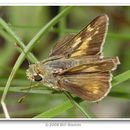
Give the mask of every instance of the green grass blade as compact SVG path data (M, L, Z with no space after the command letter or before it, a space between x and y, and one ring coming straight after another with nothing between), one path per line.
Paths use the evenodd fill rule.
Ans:
M130 35L128 34L120 34L112 33L108 33L107 37L110 38L122 39L126 40L130 40Z
M9 87L9 92L14 93L29 93L42 94L50 94L48 95L53 94L53 91L45 89L31 89L29 90L25 88L27 87L11 87L10 89ZM0 87L0 92L3 92L4 88L5 87Z
M130 70L129 70L125 72L121 74L120 74L113 78L112 82L112 86L115 86L129 79L130 79Z
M64 103L59 105L54 108L49 110L34 117L35 118L50 118L54 117L58 114L73 107L72 103L69 101L68 101L64 102ZM82 102L83 100L77 97L75 97L74 100L78 103ZM88 112L90 111L86 112L90 114L88 115L91 115L91 119L92 118L96 117L92 114Z
M75 99L74 101L74 99L69 92L66 92L64 91L65 94L71 102L73 106L74 104L74 107L77 107L80 112L87 118L91 118L91 115L90 117L89 113L86 112L79 104ZM82 99L81 100L82 102Z
M72 108L72 105L70 101L66 101L66 102L63 103L65 104L61 104L52 109L49 110L34 117L35 118L50 118L54 117L58 114L62 112L71 108Z
M109 93L109 96L119 98L126 99L130 100L130 93L122 92L113 92Z
M30 51L31 51L32 48L37 41L40 40L40 39L48 30L50 28L55 24L64 16L68 13L70 12L70 10L74 7L68 7L65 9L55 17L46 25L39 31L36 35L29 43L26 47L25 46L24 52L21 53L15 64L9 77L4 90L1 100L1 103L3 103L5 99L9 88L11 84L11 82L16 72L22 63L25 58L25 54L26 54ZM18 42L20 41L19 38L17 39L16 35L12 32L5 22L0 18L0 23L4 28L5 26L6 30L10 32ZM21 45L23 45L22 43ZM35 59L34 60L35 62Z

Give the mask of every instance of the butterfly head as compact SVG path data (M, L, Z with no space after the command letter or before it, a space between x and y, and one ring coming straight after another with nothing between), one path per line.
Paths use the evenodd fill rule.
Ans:
M38 66L38 64L32 64L30 65L29 66L29 67L26 71L27 78L32 81L42 81L43 80L43 76Z

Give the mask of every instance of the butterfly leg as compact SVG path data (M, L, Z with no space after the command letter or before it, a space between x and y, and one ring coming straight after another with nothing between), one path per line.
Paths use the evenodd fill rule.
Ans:
M37 86L41 84L40 82L38 83L37 83L28 87L20 89L23 90L30 89Z
M24 90L30 89L37 86L41 84L42 83L37 83L35 84L25 88L20 89L23 90ZM26 96L27 98L28 93L18 99L18 103L20 103L24 100L22 99L25 99ZM29 92L30 90L27 91Z

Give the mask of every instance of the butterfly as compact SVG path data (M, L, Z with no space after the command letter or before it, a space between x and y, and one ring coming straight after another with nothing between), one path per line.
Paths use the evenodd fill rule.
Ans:
M112 78L111 71L115 70L116 69L118 64L120 64L118 57L116 57L104 58L102 54L102 49L105 39L107 33L108 25L108 16L104 14L97 17L93 20L82 30L77 34L68 34L66 35L62 38L58 42L49 53L49 58L47 59L34 64L29 65L29 67L26 72L27 76L28 79L34 81L40 82L40 83L45 85L54 89L60 88L62 90L67 91L85 100L93 102L96 102L102 99L107 95L111 88L111 82Z

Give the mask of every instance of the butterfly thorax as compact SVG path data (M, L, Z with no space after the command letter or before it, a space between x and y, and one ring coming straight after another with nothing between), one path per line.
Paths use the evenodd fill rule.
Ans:
M72 65L73 67L73 65L72 61L68 59L69 60L58 59L60 60L54 60L46 62L46 63L41 62L40 61L38 65L41 72L42 72L43 80L41 81L42 83L43 84L50 87L58 87L58 82L60 79L59 74L61 73L68 68L70 68Z

